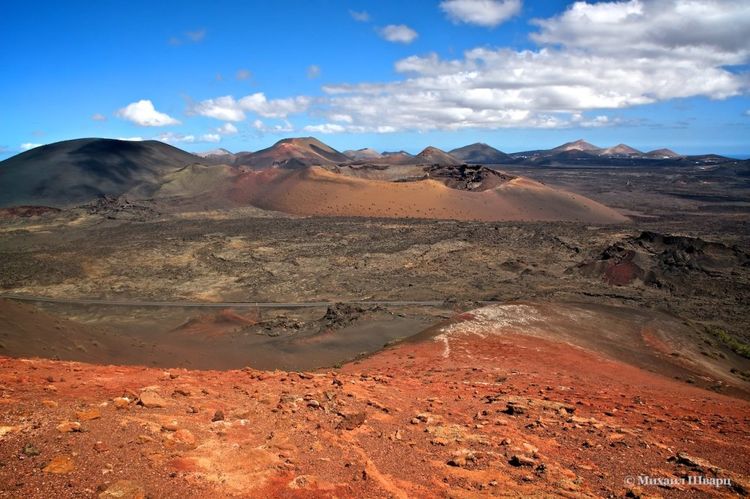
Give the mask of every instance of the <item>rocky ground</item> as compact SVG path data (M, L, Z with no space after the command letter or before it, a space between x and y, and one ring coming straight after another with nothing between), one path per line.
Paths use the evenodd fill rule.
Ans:
M475 497L479 496L648 497L719 497L746 495L750 490L750 416L749 402L707 391L570 344L515 332L501 321L492 324L468 314L418 340L401 344L339 370L314 372L165 370L33 360L0 362L0 496L5 497L367 497ZM714 485L689 484L689 476L700 476ZM638 484L648 477L668 485Z
M255 209L190 213L180 206L106 199L73 210L53 211L33 208L3 213L0 222L0 291L49 297L160 301L262 301L435 300L443 305L431 307L352 308L344 305L306 311L219 310L24 304L0 300L0 497L474 497L478 496L653 497L727 497L750 494L750 359L750 315L750 236L746 185L676 177L671 188L649 173L626 170L600 173L543 171L538 178L568 187L576 179L583 194L632 214L633 222L616 226L292 217ZM235 370L196 370L200 357ZM698 475L712 484L689 483ZM396 341L436 323L411 339ZM482 300L501 302L477 309Z

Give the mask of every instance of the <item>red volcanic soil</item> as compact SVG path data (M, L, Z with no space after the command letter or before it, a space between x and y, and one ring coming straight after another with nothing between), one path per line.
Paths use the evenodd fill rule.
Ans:
M220 372L105 366L58 361L0 358L0 497L401 497L554 496L577 497L694 497L746 495L750 489L750 402L708 391L565 342L515 332L503 322L489 323L487 311L464 315L456 327L448 326L332 372L298 373L246 369ZM731 488L675 483L690 475L731 480ZM639 475L674 480L668 488L632 485Z
M395 218L422 218L495 221L509 220L530 221L549 220L582 221L594 223L621 223L629 220L614 210L582 196L551 188L526 178L516 177L493 188L479 191L470 191L452 188L437 180L431 179L408 182L395 182L357 178L331 172L318 167L296 170L277 169L241 174L235 181L231 196L234 202L299 215L376 217Z

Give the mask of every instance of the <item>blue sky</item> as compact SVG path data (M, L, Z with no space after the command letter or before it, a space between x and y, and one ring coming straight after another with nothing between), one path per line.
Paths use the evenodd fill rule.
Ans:
M739 1L706 2L702 10L681 1L598 2L571 7L569 2L518 0L369 1L347 2L334 0L215 2L17 2L8 0L0 8L0 159L32 145L79 137L159 138L191 152L223 147L233 151L261 149L286 136L314 135L340 150L364 147L417 152L429 144L448 149L481 140L507 152L554 146L580 137L602 146L624 142L644 150L667 146L683 153L715 152L731 155L750 154L749 9ZM706 15L714 7L720 15Z

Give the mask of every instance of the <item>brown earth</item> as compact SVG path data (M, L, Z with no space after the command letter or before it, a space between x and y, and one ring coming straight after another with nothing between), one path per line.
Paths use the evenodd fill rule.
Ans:
M495 221L503 220L526 221L554 220L596 223L619 223L627 221L626 217L607 207L582 196L550 188L526 178L517 178L499 183L493 188L474 192L448 187L445 183L431 179L408 182L390 182L349 177L315 167L296 171L276 170L246 173L237 179L233 195L236 202L250 204L261 208L301 215L346 216L399 218L426 218Z
M717 394L613 358L607 353L550 338L543 329L527 335L523 324L543 319L554 330L564 326L564 307L532 317L507 308L478 310L425 333L420 340L407 342L336 371L307 373L245 370L218 372L103 366L60 361L0 359L0 497L476 497L480 496L633 497L723 497L747 494L750 489L750 403ZM731 481L731 486L716 487L678 483L665 487L637 485L639 475L672 480L701 476Z

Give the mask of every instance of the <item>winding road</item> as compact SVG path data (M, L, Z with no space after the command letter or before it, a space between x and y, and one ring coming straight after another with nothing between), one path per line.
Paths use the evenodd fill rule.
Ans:
M11 294L0 294L0 298L19 301L77 305L127 306L134 307L165 307L188 308L311 308L327 307L337 304L343 304L365 306L442 306L446 304L445 300L424 301L412 300L347 300L304 302L205 302L171 301L117 300L95 299L73 299ZM479 302L483 304L495 303L493 302Z

